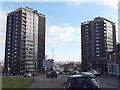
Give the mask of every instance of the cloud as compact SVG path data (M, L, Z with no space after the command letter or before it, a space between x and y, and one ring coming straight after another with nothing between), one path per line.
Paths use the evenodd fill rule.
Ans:
M3 64L4 60L4 56L5 52L4 54L5 48L5 41L6 31L6 27L7 13L11 11L13 10L11 10L6 7L5 11L3 8L0 8L0 15L1 13L0 18L0 40L1 38L0 43L0 53L1 51L0 56L0 62L2 62Z
M0 19L0 38L4 38L1 40L0 39L0 44L5 44L3 42L5 41L5 37L6 29L6 23L7 17L7 13L11 11L12 10L6 10L0 9L0 14L1 12Z
M82 4L80 3L89 2L95 2L99 5L102 5L100 4L108 6L111 8L116 8L114 9L118 8L118 1L120 0L69 0L69 1L68 5L72 5L79 6Z
M79 28L70 26L71 25L66 24L59 26L54 25L47 28L49 29L46 31L48 31L46 41L49 45L51 42L51 44L59 42L63 42L61 43L67 42L78 39L79 35L80 35L79 32Z
M1 30L0 31L4 32L5 31L6 23L6 15L7 15L6 11L2 10L0 10L1 15L0 16L0 28Z

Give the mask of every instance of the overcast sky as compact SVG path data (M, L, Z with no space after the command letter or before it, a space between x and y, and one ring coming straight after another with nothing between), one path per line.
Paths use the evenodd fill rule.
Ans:
M75 2L71 2L74 0L67 0L67 2L8 2L10 0L5 0L6 2L2 2L0 11L1 15L0 20L0 43L0 61L2 61L4 60L5 42L6 22L6 15L7 13L15 10L20 7L29 7L38 11L46 15L46 55L48 55L48 58L52 58L52 50L53 48L54 57L55 61L79 61L80 58L81 60L81 41L80 26L81 22L92 20L96 17L100 16L110 20L116 23L116 30L118 31L117 26L118 28L118 4L117 0L110 0L107 2L108 0L99 0L96 2L89 2L89 0L82 0L82 2ZM118 33L117 34L118 37Z

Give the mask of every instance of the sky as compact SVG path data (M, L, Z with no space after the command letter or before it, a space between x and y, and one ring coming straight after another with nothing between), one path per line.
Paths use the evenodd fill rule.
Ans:
M118 37L118 1L116 0L109 0L109 2L102 0L95 2L89 2L89 0L79 0L82 2L80 2L77 0L74 3L73 0L69 0L61 2L18 2L9 2L9 0L4 1L6 2L1 2L0 5L0 15L1 13L0 20L0 44L0 61L4 62L5 46L5 41L6 23L6 17L7 13L15 10L20 7L29 7L42 13L46 15L46 48L45 52L49 59L52 58L56 61L81 61L81 32L80 26L81 22L92 20L96 17L100 16L110 20L116 23L116 28L117 32L116 33Z

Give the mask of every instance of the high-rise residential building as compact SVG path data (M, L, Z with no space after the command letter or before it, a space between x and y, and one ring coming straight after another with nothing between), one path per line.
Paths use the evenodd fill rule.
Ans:
M27 71L26 70L32 73L34 71L38 72L43 72L43 64L42 66L43 61L45 58L45 22L46 24L45 20L46 18L44 14L40 13L37 11L27 7L23 7L16 9L17 10L11 12L7 14L7 20L6 35L6 39L5 56L5 72L8 73L17 74L21 74L25 72L23 71Z
M118 18L118 37L117 40L118 38L118 43L120 43L120 18ZM120 2L118 2L118 17L120 17Z
M111 21L107 19L101 17L98 17L94 18L94 20L88 21L81 23L81 45L82 61L82 67L83 71L86 70L91 69L106 70L107 66L107 60L108 52L113 51L115 48L116 42L116 38L115 23L114 23Z

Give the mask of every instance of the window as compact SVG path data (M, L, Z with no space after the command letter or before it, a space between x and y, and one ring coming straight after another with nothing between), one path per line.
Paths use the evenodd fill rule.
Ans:
M11 26L11 23L8 25Z
M101 44L96 44L96 46L99 46Z
M96 42L99 42L99 40L96 40Z
M11 27L8 28L11 29Z
M18 32L14 33L17 34L17 33Z
M10 58L10 56L7 57Z
M18 23L18 21L15 22Z
M11 22L11 20L8 21Z
M18 27L18 25L15 26Z
M99 33L97 33L96 36L99 36Z
M98 29L100 27L95 27L95 29Z
M100 56L98 53L96 56Z
M11 33L10 29L9 32L10 33Z
M97 32L99 32L99 30L94 31Z
M84 27L87 28L89 26L87 25Z
M96 39L99 39L99 37L96 37Z
M86 28L85 30L87 31L90 30Z
M85 36L88 37L88 35Z
M100 24L99 23L95 23L96 26Z
M15 15L18 16L18 13Z
M87 35L89 32L86 32Z
M100 53L100 51L96 51L96 53Z
M14 37L17 38L17 36Z
M101 49L98 47L96 47L96 50Z

